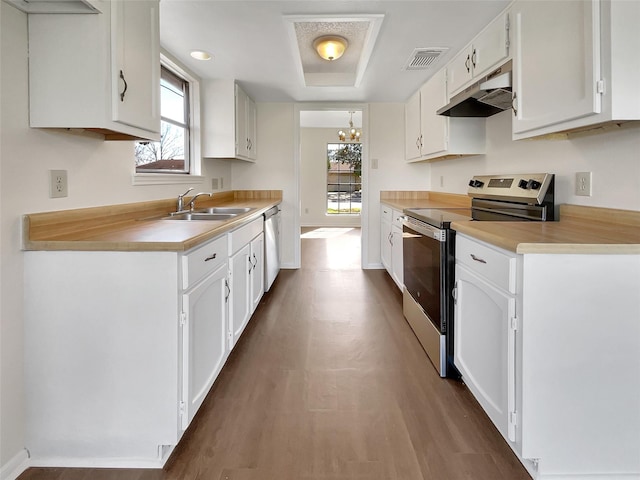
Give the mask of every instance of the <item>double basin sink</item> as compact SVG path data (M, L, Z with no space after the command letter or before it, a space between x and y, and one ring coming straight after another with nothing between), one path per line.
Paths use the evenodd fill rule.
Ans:
M201 220L214 220L221 221L233 218L239 215L249 212L255 208L245 207L238 208L236 207L212 207L210 208L200 209L189 212L172 214L164 218L171 220L184 220L188 221Z

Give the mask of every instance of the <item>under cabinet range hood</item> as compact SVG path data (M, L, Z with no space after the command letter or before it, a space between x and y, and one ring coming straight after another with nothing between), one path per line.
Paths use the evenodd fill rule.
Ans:
M453 117L487 117L511 108L512 102L511 74L512 68L512 62L510 61L496 69L453 97L449 104L437 110L436 114Z

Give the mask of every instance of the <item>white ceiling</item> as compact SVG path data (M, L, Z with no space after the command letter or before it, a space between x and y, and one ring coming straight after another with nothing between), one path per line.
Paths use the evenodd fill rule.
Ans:
M509 4L508 0L370 1L366 0L325 1L309 0L300 1L178 0L161 0L160 5L160 34L163 47L202 78L235 78L247 93L257 102L403 102ZM299 71L299 53L288 31L286 16L297 15L364 15L385 15L361 83L357 87L305 86ZM449 47L448 51L426 70L408 71L403 69L413 50L425 47ZM205 50L213 55L212 61L198 61L188 56L191 50Z

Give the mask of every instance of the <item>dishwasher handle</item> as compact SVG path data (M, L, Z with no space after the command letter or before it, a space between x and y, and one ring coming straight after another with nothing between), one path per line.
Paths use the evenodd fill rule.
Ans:
M278 206L274 206L268 210L263 214L264 218L265 221L272 217L272 216L277 215L280 211L279 207Z

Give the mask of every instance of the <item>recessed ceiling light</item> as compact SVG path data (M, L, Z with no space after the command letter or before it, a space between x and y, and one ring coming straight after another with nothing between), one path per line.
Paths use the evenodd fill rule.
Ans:
M203 51L199 51L195 50L197 51L191 51L190 54L194 59L201 60L209 60L213 57L207 52Z

